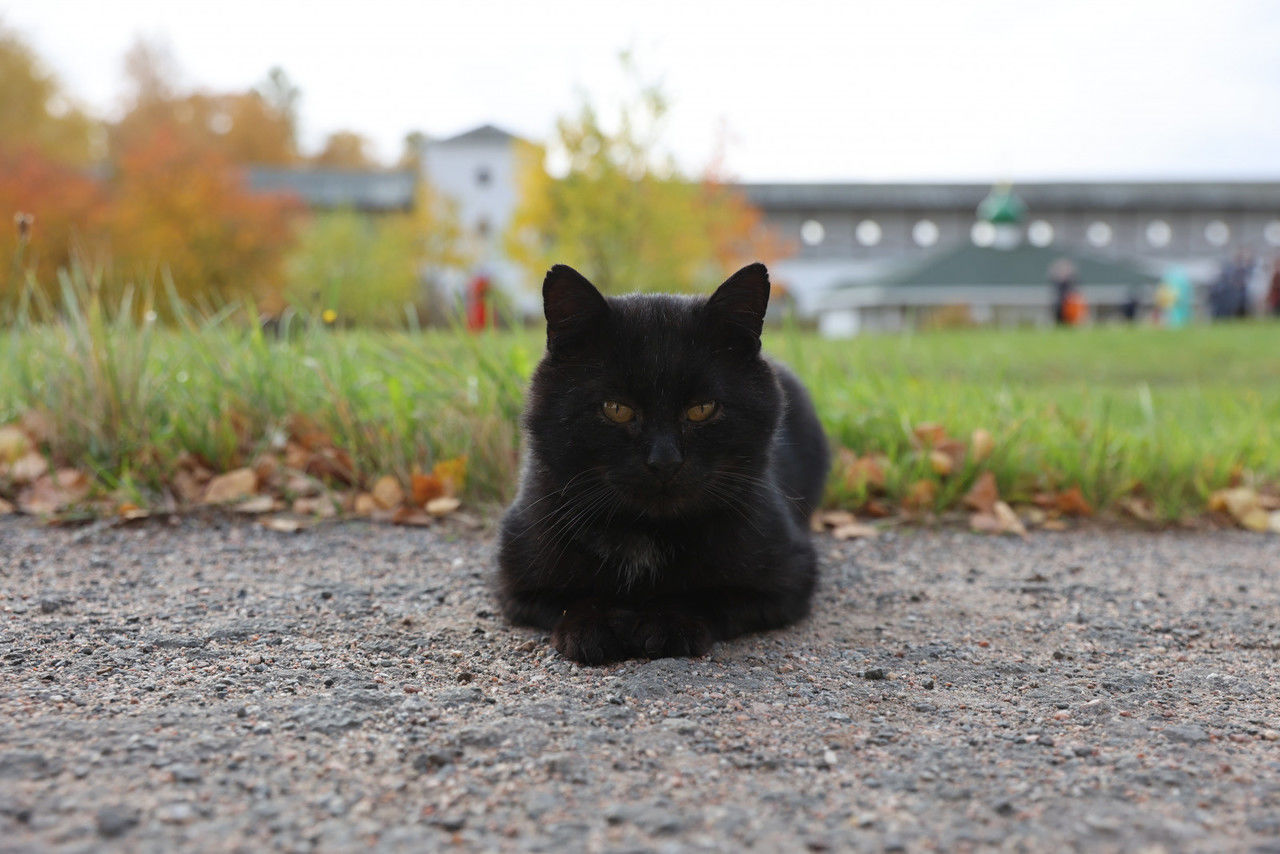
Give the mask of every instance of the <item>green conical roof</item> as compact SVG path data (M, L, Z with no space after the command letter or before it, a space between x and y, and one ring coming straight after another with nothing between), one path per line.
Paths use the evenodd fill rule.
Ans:
M1015 224L1021 221L1026 213L1026 204L1006 185L995 187L982 201L979 205L976 212L978 218L994 224Z

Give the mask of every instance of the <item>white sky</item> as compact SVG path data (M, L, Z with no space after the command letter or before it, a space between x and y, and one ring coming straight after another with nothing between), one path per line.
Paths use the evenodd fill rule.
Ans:
M664 140L686 168L698 170L711 159L719 126L728 127L728 170L742 180L1134 178L1280 178L1280 3L1267 0L1029 0L821 2L543 0L539 2L346 0L218 0L0 0L0 19L26 36L71 91L100 115L113 115L123 87L122 55L137 34L166 40L191 83L217 90L247 89L279 64L301 88L303 143L314 148L328 131L349 127L369 135L383 158L394 158L408 130L446 136L489 121L531 138L545 139L583 89L604 102L619 91L618 51L632 47L645 74L661 78L674 104Z

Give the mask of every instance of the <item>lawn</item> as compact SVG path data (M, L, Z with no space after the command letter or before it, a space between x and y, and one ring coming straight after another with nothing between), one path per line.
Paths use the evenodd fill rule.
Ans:
M848 449L833 476L827 501L834 507L883 512L907 504L923 512L956 509L981 472L993 471L1001 497L1018 506L1076 486L1090 508L1113 511L1137 495L1161 520L1201 513L1212 491L1232 484L1273 485L1280 480L1280 324L1257 323L1170 330L1143 328L935 332L828 342L803 331L769 328L765 348L792 365L811 388L834 447ZM215 473L285 455L291 445L325 445L349 462L348 493L370 488L376 479L389 474L410 490L414 472L429 472L437 462L466 456L469 472L462 498L476 506L510 498L517 472L518 418L525 382L542 349L540 330L481 334L437 331L373 332L296 326L277 336L227 319L186 317L174 326L135 320L140 311L105 312L95 299L83 299L54 324L17 323L4 331L0 380L0 426L39 411L37 438L52 463L88 472L98 494L145 507L167 503L177 471L194 463ZM875 458L883 485L848 475L852 459ZM0 495L13 501L18 487L0 476ZM973 445L974 430L990 434L989 450Z

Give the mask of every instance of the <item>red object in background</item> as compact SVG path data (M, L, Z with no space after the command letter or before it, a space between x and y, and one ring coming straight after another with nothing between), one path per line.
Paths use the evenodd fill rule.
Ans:
M487 302L487 295L490 288L489 280L484 275L477 275L469 284L467 288L467 328L472 331L482 330L489 325L489 312Z

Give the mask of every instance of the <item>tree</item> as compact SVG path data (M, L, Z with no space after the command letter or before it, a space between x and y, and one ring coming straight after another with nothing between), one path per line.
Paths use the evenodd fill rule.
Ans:
M0 91L0 146L9 152L34 151L55 162L85 165L92 159L96 126L92 119L77 106L52 73L46 71L34 53L15 32L0 25Z
M161 269L168 269L181 296L216 303L251 297L267 308L278 308L284 255L293 242L293 220L297 205L281 197L250 193L240 170L220 150L199 143L174 126L162 126L121 153L112 184L113 204L111 219L112 246L117 268L129 276L150 279Z
M328 136L322 150L311 159L316 166L328 168L347 169L374 169L379 165L369 154L370 143L366 137L353 131L341 130L332 133Z
M558 120L555 144L568 163L567 174L554 179L544 170L545 152L533 145L519 148L521 200L505 238L506 250L537 282L552 263L567 263L576 267L605 292L699 290L716 285L735 268L753 260L771 260L784 252L784 245L764 228L760 214L735 190L710 171L699 181L682 176L672 158L661 153L659 146L667 102L658 86L638 85L635 94L621 106L615 123L608 128L591 100L585 98L575 114ZM625 57L623 61L635 84L636 74Z

